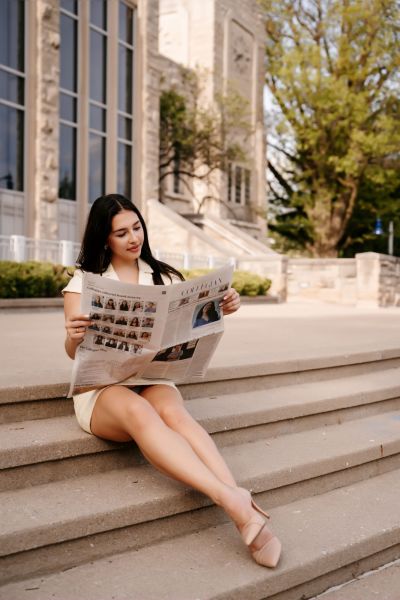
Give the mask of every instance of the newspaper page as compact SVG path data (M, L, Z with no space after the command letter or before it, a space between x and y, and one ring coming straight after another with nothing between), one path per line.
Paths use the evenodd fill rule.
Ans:
M229 289L234 267L228 266L195 279L171 285L146 286L129 284L88 273L84 275L81 299L81 312L90 316L92 323L76 352L69 395L118 383L133 385L138 382L165 379L176 382L203 377L215 349L223 333L223 315L218 304Z

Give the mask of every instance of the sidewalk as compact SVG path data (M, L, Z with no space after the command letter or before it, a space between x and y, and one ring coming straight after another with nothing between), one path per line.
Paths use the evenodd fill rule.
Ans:
M279 305L246 304L236 313L225 319L225 333L211 362L211 367L223 367L300 359L334 355L345 355L351 352L400 348L400 308L360 308L309 302L293 302ZM65 383L69 381L72 362L66 355L63 348L64 332L64 317L61 308L30 312L21 309L12 311L0 310L0 326L2 334L2 343L0 349L0 387Z

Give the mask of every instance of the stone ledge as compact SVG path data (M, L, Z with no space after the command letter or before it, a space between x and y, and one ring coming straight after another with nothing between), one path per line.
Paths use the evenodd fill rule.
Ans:
M63 307L63 298L58 297L54 298L20 298L0 299L0 309L38 309L58 307Z

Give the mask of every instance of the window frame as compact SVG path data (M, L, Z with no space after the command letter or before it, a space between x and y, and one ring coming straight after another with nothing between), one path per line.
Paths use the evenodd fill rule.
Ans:
M9 193L26 194L28 180L27 179L28 151L27 153L28 142L27 117L28 112L26 108L29 104L28 82L27 73L29 61L29 15L27 2L23 0L22 6L24 7L23 16L23 42L24 72L4 64L0 64L0 69L5 72L23 79L23 105L7 99L0 97L0 105L22 112L23 133L22 140L22 150L21 155L22 161L21 170L22 172L21 177L22 189L8 188L0 185L0 192Z

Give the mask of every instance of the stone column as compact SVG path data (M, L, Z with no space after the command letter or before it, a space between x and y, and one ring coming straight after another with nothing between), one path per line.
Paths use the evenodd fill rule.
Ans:
M371 306L391 306L398 305L399 297L400 260L396 257L375 253L369 252L356 255L357 271L357 304Z
M35 136L35 180L34 193L35 219L34 234L36 238L47 239L57 239L58 225L57 219L59 131L58 123L59 115L59 49L60 45L58 0L36 0L32 5L36 13L36 41L37 59L36 70L37 86Z
M135 163L137 167L134 174L136 182L134 186L135 198L132 199L146 214L147 200L152 199L158 199L159 132L160 67L158 61L158 0L140 0L138 4L138 39L137 75L136 79L139 92L136 112L137 122L137 139L138 143L135 147L136 155Z

